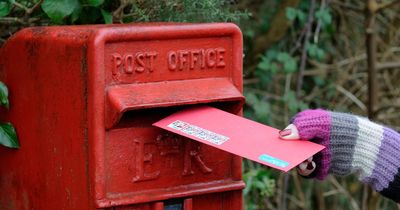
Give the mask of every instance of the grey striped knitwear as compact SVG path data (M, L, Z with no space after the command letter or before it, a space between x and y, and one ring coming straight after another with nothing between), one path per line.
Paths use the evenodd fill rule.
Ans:
M353 173L357 173L361 181L369 185L374 189L383 195L397 202L400 202L400 134L389 128L372 122L365 118L349 114L320 110L308 110L301 112L295 116L292 122L299 130L299 134L302 139L310 139L327 147L313 158L317 165L316 169L310 176L322 180L330 173L337 175L344 176Z

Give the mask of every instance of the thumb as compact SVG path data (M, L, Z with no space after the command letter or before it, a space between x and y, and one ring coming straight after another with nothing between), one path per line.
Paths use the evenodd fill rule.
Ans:
M313 161L312 160L313 157L310 157L310 158L300 164L299 165L297 168L297 172L301 175L306 177L310 175L311 173L315 171L316 167L316 163Z
M294 124L289 124L287 127L279 132L280 138L288 140L299 139L300 139L299 132L297 128Z

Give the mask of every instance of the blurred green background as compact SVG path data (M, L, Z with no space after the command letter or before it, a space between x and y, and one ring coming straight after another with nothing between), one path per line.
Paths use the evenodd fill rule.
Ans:
M234 22L241 27L244 37L244 86L246 101L244 112L246 117L279 128L284 128L295 113L308 108L322 108L339 111L344 111L367 116L376 121L389 125L395 129L400 131L400 0L366 0L362 1L348 0L168 0L0 0L0 46L14 33L24 27L43 25L55 25L117 23L158 21L193 22ZM247 184L245 191L245 205L247 209L341 209L400 209L398 205L378 195L367 187L361 184L352 176L343 178L330 176L323 182L301 178L294 172L283 174L249 161L244 161L244 177Z

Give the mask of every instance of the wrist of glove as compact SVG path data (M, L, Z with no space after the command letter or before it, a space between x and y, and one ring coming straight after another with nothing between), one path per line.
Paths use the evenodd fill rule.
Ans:
M322 181L329 174L344 176L353 173L357 173L361 181L368 184L374 189L384 195L400 203L400 134L391 129L372 122L365 118L349 114L319 110L307 110L297 114L293 119L291 124L281 132L282 139L307 139L327 147L312 158L307 160L298 166L298 170L301 175L309 177L314 177Z

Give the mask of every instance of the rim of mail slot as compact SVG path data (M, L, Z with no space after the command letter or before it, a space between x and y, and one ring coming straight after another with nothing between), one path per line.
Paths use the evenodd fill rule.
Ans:
M244 97L230 81L226 78L209 78L205 79L201 79L174 81L159 82L140 84L132 84L115 86L110 88L107 93L106 114L105 124L107 129L111 128L118 123L124 113L131 110L151 108L162 107L168 107L178 105L184 105L201 104L213 102L219 102L236 101L243 105L244 101ZM164 91L156 91L161 89ZM148 97L150 95L153 97Z

